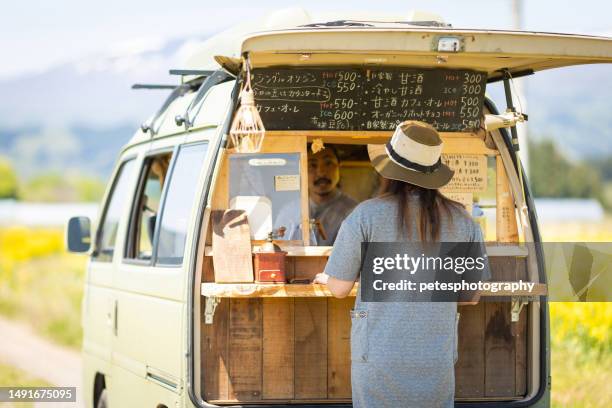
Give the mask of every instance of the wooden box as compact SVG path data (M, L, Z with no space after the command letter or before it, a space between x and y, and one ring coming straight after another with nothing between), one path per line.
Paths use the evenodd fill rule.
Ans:
M267 282L282 283L286 282L285 264L287 252L281 251L283 252L269 252L271 253L263 252L255 253L254 260L255 278L256 282Z

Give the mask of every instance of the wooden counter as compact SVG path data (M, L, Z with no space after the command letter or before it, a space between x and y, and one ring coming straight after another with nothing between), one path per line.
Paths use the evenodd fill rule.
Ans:
M283 250L287 252L287 256L292 257L329 257L333 248L332 246L288 246L282 245L282 241L274 241L280 243ZM488 257L506 257L510 256L517 257L526 257L528 254L528 249L526 246L516 245L490 244L486 244L486 249ZM204 256L212 256L213 254L212 246L206 246ZM255 245L253 247L253 251L257 250L259 246Z
M233 298L244 298L275 297L279 298L300 297L332 297L331 292L327 289L325 285L317 284L296 284L252 283L242 283L238 284L232 283L202 283L201 290L202 295L208 297ZM482 296L539 296L546 295L547 291L546 284L537 284L534 286L533 291L517 291L513 292L507 291L499 291L497 292L483 291L479 294ZM355 284L349 296L356 296L359 285Z

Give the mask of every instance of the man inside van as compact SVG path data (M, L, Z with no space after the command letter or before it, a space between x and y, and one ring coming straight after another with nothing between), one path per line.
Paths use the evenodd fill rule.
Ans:
M332 145L327 145L321 150L316 153L312 153L310 144L308 150L309 209L311 220L314 219L314 230L318 245L322 246L333 245L342 222L350 213L358 203L339 189L340 173L340 160L336 150Z

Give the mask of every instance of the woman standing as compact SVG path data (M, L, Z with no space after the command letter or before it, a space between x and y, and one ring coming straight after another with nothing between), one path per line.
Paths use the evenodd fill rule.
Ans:
M317 275L314 282L326 284L335 297L346 297L360 276L361 242L477 242L484 249L482 235L479 228L461 205L442 196L437 189L451 181L454 172L441 162L442 141L434 128L422 122L408 121L399 125L390 141L385 145L369 145L368 152L375 169L385 178L383 192L379 197L361 202L343 222L324 272ZM456 302L363 302L359 291L351 314L351 365L353 407L454 407L454 364L457 358L457 338L458 318ZM484 269L482 279L488 279L488 268Z

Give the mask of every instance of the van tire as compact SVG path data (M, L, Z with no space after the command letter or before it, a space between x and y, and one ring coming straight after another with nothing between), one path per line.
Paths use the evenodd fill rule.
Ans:
M100 394L96 408L108 408L107 397L107 391L105 388Z

